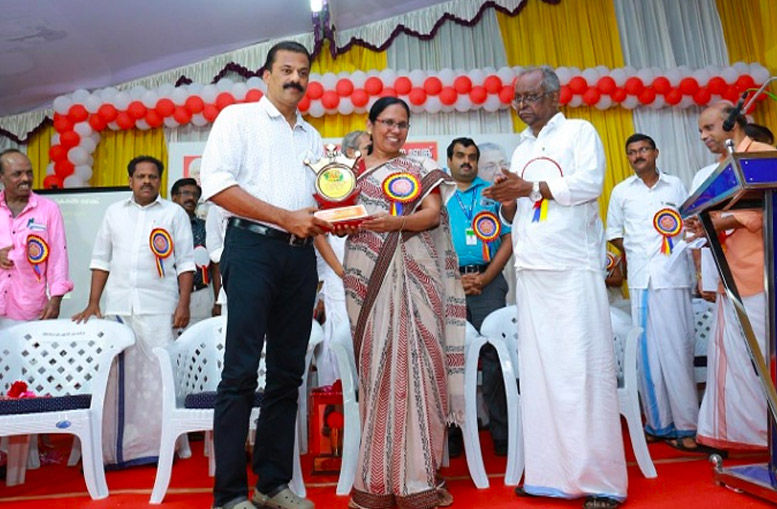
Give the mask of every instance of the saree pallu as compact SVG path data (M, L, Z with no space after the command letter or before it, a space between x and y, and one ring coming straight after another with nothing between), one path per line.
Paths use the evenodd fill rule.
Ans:
M351 322L359 381L359 398L362 438L353 493L353 501L364 508L429 508L438 506L437 471L441 463L447 423L463 423L463 385L466 306L458 270L458 261L452 246L446 208L442 204L440 226L421 232L400 232L380 233L363 231L348 238L344 262L347 311ZM401 157L365 171L359 177L360 201L371 214L391 211L391 203L382 190L383 180L397 173L410 173L420 181L421 194L412 202L404 204L401 211L406 216L417 210L423 199L438 188L444 198L453 191L452 181L442 171L410 158Z

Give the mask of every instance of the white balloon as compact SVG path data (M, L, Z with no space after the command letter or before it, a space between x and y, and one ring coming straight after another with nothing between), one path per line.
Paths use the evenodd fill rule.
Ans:
M609 74L610 70L607 66L601 65L595 67L595 68L599 74L600 78Z
M512 68L508 67L501 67L497 72L497 76L499 77L503 84L508 85L512 84L514 79L516 75Z
M94 157L90 155L87 160L86 164L91 167L94 167Z
M582 95L577 94L572 97L572 98L568 104L568 106L573 107L578 107L582 105L583 104Z
M146 119L138 119L136 122L136 127L141 130L146 130L150 129L150 125L144 120Z
M74 165L81 165L86 163L89 157L89 155L85 149L80 146L77 146L70 149L67 154L67 159Z
M177 128L179 125L177 121L171 116L167 117L165 117L163 121L164 125L169 128Z
M203 88L201 93L201 97L206 104L214 104L217 96L218 96L219 92L217 87L213 85L208 85Z
M605 94L602 94L599 101L596 103L595 107L600 110L605 110L611 107L613 103L613 102L610 96Z
M444 68L438 72L438 77L444 86L452 86L455 79L456 75L452 69L448 68Z
M90 126L88 122L80 122L75 124L73 129L79 136L84 137L90 136L93 131L92 127Z
M54 99L53 104L53 108L55 112L63 115L68 113L68 111L73 104L73 101L69 97L65 96L59 96Z
M240 101L244 100L248 90L247 84L244 82L238 82L233 85L232 90L233 97L237 100Z
M499 109L501 102L499 98L498 94L489 94L486 100L483 104L483 109L489 112L495 112Z
M110 122L107 124L108 128L109 128L114 131L118 131L120 129L118 125L115 121L111 122Z
M247 85L249 89L254 88L258 88L263 81L260 77L256 76L251 76L246 82Z
M669 80L671 87L677 87L682 77L677 69L668 69L665 74L665 77Z
M594 68L585 69L582 73L583 78L584 78L590 86L595 86L598 80L599 76L598 72Z
M194 114L191 119L191 123L196 126L198 127L202 127L208 124L208 120L200 113L201 114Z
M355 108L350 98L348 97L341 97L340 101L337 108L337 112L343 115L349 115L353 113Z
M202 84L197 82L193 82L186 86L186 87L188 91L189 95L201 95L202 89L203 91L204 85Z
M380 76L381 71L375 69L371 69L366 72L367 77L371 77ZM388 69L383 70L386 71L388 71Z
M326 72L321 78L321 83L325 90L334 90L337 80L337 76L331 72Z
M691 75L697 82L700 86L706 86L710 78L710 75L708 71L704 69L699 69L694 71Z
M74 174L75 175L84 182L88 181L92 178L93 172L92 168L87 165L79 165L75 167Z
M321 74L313 72L314 73L310 73L308 77L309 78L309 82L316 81L320 83L321 79Z
M141 97L141 102L148 108L155 108L156 104L159 99L158 93L153 90L147 90Z
M639 103L638 99L636 96L628 95L625 100L621 102L621 106L627 109L634 109Z
M568 68L563 65L555 70L557 76L561 85L567 85L572 77L570 72Z
M770 76L770 74L768 70L762 66L755 69L751 69L751 76L757 84L761 84L765 82Z
M427 76L427 73L420 69L416 69L409 72L408 76L411 82L414 87L422 87L425 80Z
M55 174L54 163L49 163L46 168L46 170L45 175L48 176L54 174Z
M71 98L74 104L83 104L89 96L91 94L87 90L83 89L78 89L71 94Z
M116 96L119 92L115 87L108 87L98 92L98 94L104 103L113 103Z
M367 77L366 73L362 71L357 70L351 74L350 78L355 88L362 88Z
M637 71L633 66L628 65L624 67L623 68L623 69L627 77L631 77L636 75Z
M470 98L468 94L460 94L457 100L454 105L456 111L462 112L466 112L472 109L472 103Z
M308 112L311 116L315 118L319 118L323 116L325 111L323 106L320 100L315 100L311 102Z
M126 110L129 104L133 100L129 93L125 91L121 91L114 97L114 101L113 103L115 107L119 110Z
M102 99L96 94L90 94L83 103L88 112L93 114L97 112L99 108L103 103Z
M89 153L93 153L96 148L97 144L92 138L88 137L85 137L81 139L80 146Z
M748 74L750 69L750 66L746 63L740 61L735 63L732 66L733 68L739 75Z
M64 179L63 184L64 188L76 188L85 186L85 182L81 178L74 174L72 174Z
M642 69L637 72L637 77L640 78L645 85L648 86L652 83L656 76L652 69Z
M657 94L653 102L648 105L651 109L660 109L667 105L664 96Z
M473 85L474 86L478 85L482 85L484 80L486 76L482 70L476 69L468 71L467 75L470 79Z
M58 145L60 142L60 134L55 132L51 139L51 145Z
M416 105L407 101L409 105L412 114L419 114L425 112L425 109L423 105Z
M334 109L330 108L325 108L325 114L328 115L333 115L337 114L337 110L335 107Z
M172 93L176 88L173 84L169 83L165 83L158 88L157 92L160 98L169 98Z
M683 108L684 109L689 107L695 104L693 98L690 96L684 95L679 103L678 103L677 107Z
M618 69L614 69L610 72L610 76L615 82L616 86L620 87L624 86L625 82L627 78L626 72L621 68L616 68Z
M170 95L170 98L176 105L181 106L184 104L189 95L187 89L183 87L176 87Z
M738 77L737 72L731 67L727 67L721 71L720 76L725 80L727 84L731 85L735 83Z
M94 131L88 136L96 145L101 139L101 137L99 132Z
M444 113L449 113L454 111L454 106L452 105L443 105L441 111Z
M438 96L427 96L427 99L425 103L425 111L431 114L435 114L440 112L442 108L442 104L440 101Z
M140 99L147 90L146 88L140 85L135 86L129 90L129 95L131 96L132 100L140 100Z
M493 75L491 74L496 74L496 69L492 66L486 66L488 67L484 67L482 70L486 76Z
M231 90L234 84L233 80L229 78L221 78L215 85L219 92L227 92Z

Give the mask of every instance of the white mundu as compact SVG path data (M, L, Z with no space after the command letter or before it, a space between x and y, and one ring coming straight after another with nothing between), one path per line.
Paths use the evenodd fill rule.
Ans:
M651 435L674 438L695 436L698 416L698 399L693 374L694 331L691 293L692 279L691 260L686 252L680 253L681 258L671 265L669 252L662 249L666 241L676 245L682 240L683 234L677 209L687 196L684 186L677 177L658 171L658 179L650 189L641 178L634 174L614 187L610 198L606 233L608 241L622 238L628 262L627 277L631 302L632 322L644 329L639 344L639 392L646 417L646 431ZM654 220L659 213L667 215L670 223L679 226L679 231L666 237L656 228Z
M519 135L521 142L512 157L511 171L528 179L546 181L554 198L548 201L545 214L535 214L534 205L527 197L518 199L513 227L518 315L519 356L525 455L525 492L536 495L568 498L595 495L623 500L626 496L627 478L617 398L612 332L604 276L605 247L597 200L602 190L605 162L601 141L593 126L585 121L568 119L558 112L542 129L536 138L529 127ZM531 166L537 163L542 169L536 173Z

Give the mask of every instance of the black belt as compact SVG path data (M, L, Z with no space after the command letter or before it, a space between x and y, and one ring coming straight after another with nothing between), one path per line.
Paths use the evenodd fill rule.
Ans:
M487 270L488 266L487 264L479 265L471 264L473 265L467 265L459 266L459 270L461 274L479 273L483 273Z
M281 241L295 247L305 247L313 244L313 237L298 237L290 233L286 232L264 225L241 218L233 217L228 220L228 225L233 227L247 230L257 234Z

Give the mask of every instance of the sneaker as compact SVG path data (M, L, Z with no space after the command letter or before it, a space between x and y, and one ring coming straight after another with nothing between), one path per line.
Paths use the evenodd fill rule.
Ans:
M251 502L247 500L243 500L233 505L231 503L224 506L214 506L213 509L256 509L256 506Z
M267 494L263 494L255 490L252 501L257 508L270 509L314 509L315 505L311 501L299 497L290 490L287 485L282 485Z

